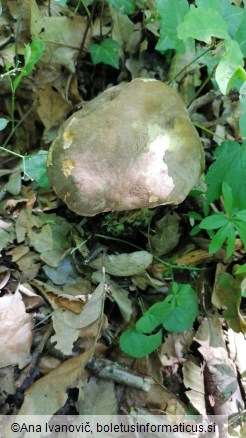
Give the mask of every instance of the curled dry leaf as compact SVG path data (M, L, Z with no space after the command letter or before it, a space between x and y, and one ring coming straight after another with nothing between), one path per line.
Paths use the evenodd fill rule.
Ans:
M51 305L53 309L62 309L67 310L77 315L79 315L87 302L88 302L92 295L91 294L74 296L64 293L60 292L60 290L55 288L50 285L37 280L33 280L32 285L37 287L42 294L48 301Z
M237 378L237 371L234 363L229 357L226 346L221 322L215 314L214 316L203 319L194 339L196 341L200 344L199 350L203 357L205 362L204 374L206 389L209 395L210 400L213 400L213 411L215 415L230 415L243 409L244 404Z
M94 323L96 324L98 333L98 331L103 313L104 293L104 280L102 280L97 287L79 314L75 314L70 311L59 308L54 312L52 317L55 334L51 339L51 341L56 343L56 348L63 352L64 354L68 355L72 353L74 342L81 336L83 336L83 330Z

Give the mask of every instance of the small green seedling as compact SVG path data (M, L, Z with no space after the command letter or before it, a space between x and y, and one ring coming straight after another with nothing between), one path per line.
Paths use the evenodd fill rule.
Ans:
M231 187L224 181L222 184L222 192L224 201L224 205L225 213L217 213L207 217L200 222L199 226L201 229L210 230L214 230L218 229L211 241L209 248L209 253L213 254L219 250L227 240L227 245L226 254L228 259L232 255L235 245L237 232L246 248L246 210L237 211L236 207L233 207L233 196Z
M190 328L192 325L198 313L198 306L196 293L189 284L178 284L173 281L172 288L172 292L162 301L156 303L148 309L146 313L138 320L134 327L129 329L122 334L120 338L120 346L123 352L135 358L141 358L155 351L162 344L162 329L153 335L152 332L161 326L170 332L181 332Z

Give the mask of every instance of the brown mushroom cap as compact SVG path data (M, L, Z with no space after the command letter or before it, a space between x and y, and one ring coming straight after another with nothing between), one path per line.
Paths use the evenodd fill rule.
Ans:
M131 82L110 88L91 101L85 104L84 108L72 115L63 125L49 152L47 166L49 178L57 194L71 210L80 215L89 216L112 210L120 211L145 207L154 207L164 204L178 204L182 202L199 179L204 167L204 154L199 137L189 118L183 102L177 93L170 87L160 81L145 79L136 79Z

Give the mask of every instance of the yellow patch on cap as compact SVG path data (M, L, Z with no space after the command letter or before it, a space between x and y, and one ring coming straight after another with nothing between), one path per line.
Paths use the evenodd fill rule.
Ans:
M149 202L151 203L156 202L158 202L158 197L155 195L151 195L149 198Z
M75 166L75 165L74 161L68 158L68 159L63 160L62 165L62 171L65 176L66 177L67 177L71 174L72 170Z

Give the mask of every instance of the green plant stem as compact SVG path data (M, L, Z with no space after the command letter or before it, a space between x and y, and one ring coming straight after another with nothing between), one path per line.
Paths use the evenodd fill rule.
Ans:
M78 55L77 59L77 63L76 70L78 72L80 70L82 53L83 53L85 43L90 26L92 24L92 20L94 15L96 4L96 0L94 0L93 4L92 5L91 12L87 18L87 22L85 31L84 32L81 44Z
M11 91L11 131L12 133L15 129L14 111L15 109L15 90L13 84L13 82L10 76L8 74L7 78Z
M213 136L215 136L221 140L224 141L225 139L219 135L208 129L196 122L192 121L193 125L207 133Z
M166 266L171 269L177 269L194 271L198 271L203 270L199 268L189 267L188 267L184 265L176 265L166 262L162 259L152 254L154 260L155 260ZM123 240L124 239L115 238L99 234L96 234L93 236L109 240L117 241L128 245L137 249L141 251L143 251L143 248L139 247L139 246L127 241Z
M0 146L0 150L2 150L10 154L20 158L23 159L24 157L24 156L15 152L11 151L4 147Z
M205 50L202 54L198 56L189 63L182 68L169 82L168 80L168 85L169 85L175 80L176 80L177 77L186 70L194 63L208 52L212 50L213 46L210 46L209 48Z
M105 4L104 0L102 2L102 3L100 11L100 39L104 38L103 37L102 25L103 21L103 15Z
M207 84L211 79L214 73L214 68L206 79L202 84L191 100L187 106L188 108L194 100L198 97L201 92L205 87Z
M36 101L35 101L28 110L19 121L14 128L10 133L6 140L4 142L3 146L0 147L2 149L9 152L10 154L17 155L17 156L19 155L7 149L6 148L7 144L14 134L14 133L17 129L23 122L33 109L35 107L36 103ZM22 154L21 157L23 157Z
M84 0L80 0L84 8L89 19L90 21L91 19L91 15L89 10Z

